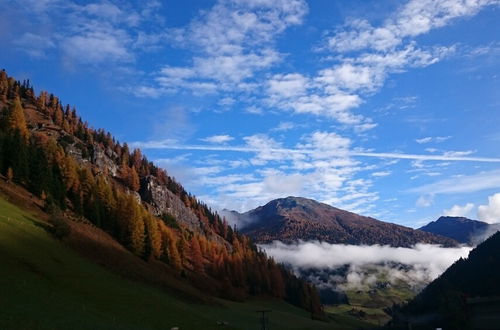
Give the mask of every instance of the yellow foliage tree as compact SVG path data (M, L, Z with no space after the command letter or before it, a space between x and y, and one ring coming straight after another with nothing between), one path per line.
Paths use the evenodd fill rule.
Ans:
M19 97L16 97L13 104L12 104L7 115L7 130L12 131L17 129L24 138L27 138L29 133L27 128L26 121L23 108Z

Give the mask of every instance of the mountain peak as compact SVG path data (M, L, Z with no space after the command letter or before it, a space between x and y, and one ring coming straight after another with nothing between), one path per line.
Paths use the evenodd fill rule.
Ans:
M269 243L275 240L290 242L301 240L316 240L339 244L364 244L369 245L376 244L398 246L411 246L417 243L443 244L448 246L457 244L457 242L451 239L423 232L399 225L384 222L333 207L308 198L289 196L285 198L275 199L260 207L242 214L242 219L249 219L253 220L241 230L259 243Z
M465 217L455 216L441 216L441 217L418 229L427 232L452 238L462 243L471 244L475 243L476 239L489 231L493 227L486 223L481 221L469 219Z
M474 220L461 216L441 216L435 221L438 222L452 222L467 223L480 222L482 221Z

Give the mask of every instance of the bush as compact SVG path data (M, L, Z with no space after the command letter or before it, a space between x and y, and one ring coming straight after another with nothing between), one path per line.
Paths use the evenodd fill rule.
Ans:
M69 235L71 231L71 228L64 217L60 212L55 212L50 216L49 221L49 222L52 226L51 231L54 236L59 239L61 239Z
M180 229L180 227L175 217L175 216L172 215L168 213L163 213L161 216L161 218L165 224L174 229Z

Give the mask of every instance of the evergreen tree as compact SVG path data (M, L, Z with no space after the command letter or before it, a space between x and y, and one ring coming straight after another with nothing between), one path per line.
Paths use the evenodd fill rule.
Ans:
M18 130L22 138L26 139L28 136L28 131L23 107L22 106L19 97L15 97L14 101L7 114L7 131L14 132L12 131Z
M18 182L25 182L28 177L29 168L28 167L28 154L26 142L19 129L15 129L11 134L9 134L5 140L4 145L4 170L3 168L4 174L8 167L11 167L15 174L14 179Z
M158 221L146 211L144 215L144 220L146 232L146 257L160 258L161 253L161 238L158 226Z
M202 274L204 272L203 259L199 242L198 238L195 236L193 236L190 243L191 251L191 260L193 267L194 272L198 274Z
M46 191L52 178L46 158L44 153L42 149L33 144L29 148L29 186L31 191L37 196L41 196L42 191Z

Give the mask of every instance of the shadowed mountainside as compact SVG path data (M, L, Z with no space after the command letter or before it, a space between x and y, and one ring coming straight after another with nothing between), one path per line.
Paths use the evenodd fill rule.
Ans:
M481 221L468 219L464 217L443 216L436 220L418 229L419 230L447 237L457 240L458 242L467 244L474 245L487 238L488 234L493 234L495 231L500 229L500 225L496 224L492 225Z
M464 259L461 258L451 266L438 278L432 282L416 297L400 310L396 308L393 312L395 317L392 329L408 329L408 322L413 323L415 329L427 329L439 327L451 329L497 329L500 321L497 310L500 302L500 283L497 276L500 271L500 233L499 231L470 252L468 258ZM479 313L473 312L478 307ZM479 302L485 304L479 307Z

